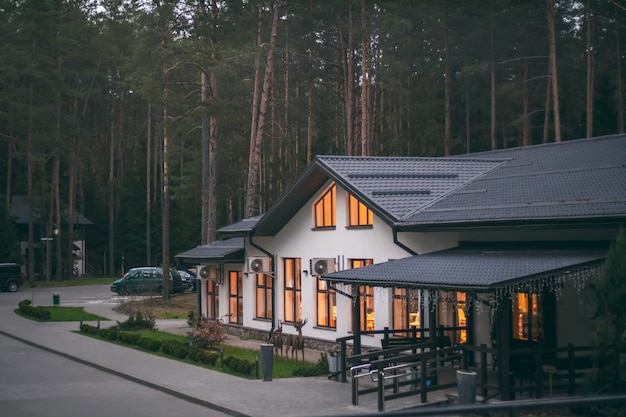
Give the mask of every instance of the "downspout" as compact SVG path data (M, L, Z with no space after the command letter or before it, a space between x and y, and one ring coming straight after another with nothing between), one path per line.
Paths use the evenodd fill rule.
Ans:
M393 238L393 243L400 247L412 255L418 255L417 253L407 246L402 243L398 240L397 229L397 228L392 226Z
M253 242L252 238L252 234L249 234L248 238L250 245L265 254L272 259L272 267L271 265L272 271L272 279L276 278L275 259L274 255L265 249ZM274 281L272 282L271 297L272 313L270 335L269 333L270 338L275 328L275 288L276 286Z

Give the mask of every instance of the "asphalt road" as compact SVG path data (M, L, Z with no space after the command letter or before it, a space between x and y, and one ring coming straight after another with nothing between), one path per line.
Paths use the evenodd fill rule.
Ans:
M49 417L62 416L91 417L128 416L141 417L213 416L218 417L227 415L217 411L195 404L108 373L20 342L0 334L0 415L15 417L30 417L39 415ZM75 303L111 303L119 302L106 285L85 287L63 288L61 293L65 301ZM17 306L19 300L30 299L33 294L31 289L24 289L17 293L0 293L0 304ZM34 289L35 305L52 305L53 289Z

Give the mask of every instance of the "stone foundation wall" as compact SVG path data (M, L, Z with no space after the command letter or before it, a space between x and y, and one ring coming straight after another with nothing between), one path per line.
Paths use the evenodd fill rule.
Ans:
M225 324L225 333L229 335L236 336L243 338L257 340L264 343L269 342L269 333L266 331L239 326ZM336 342L304 337L304 345L305 349L317 350L322 352L337 351L339 350L339 346Z

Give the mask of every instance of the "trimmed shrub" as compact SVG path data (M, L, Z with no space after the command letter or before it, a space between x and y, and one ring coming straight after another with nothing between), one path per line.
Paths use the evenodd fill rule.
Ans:
M191 356L193 360L203 363L203 364L214 365L216 364L219 358L219 354L215 352L210 351L203 349L195 350Z
M24 300L18 303L18 308L21 313L27 316L33 317L40 320L47 320L51 318L51 313L47 310L42 307L38 306L37 307L33 307L30 300Z
M140 336L139 334L134 333L120 332L118 336L118 338L120 341L130 345L136 345Z
M87 324L81 324L80 327L80 331L91 335L98 335L100 331L100 329L98 327Z
M234 357L230 356L224 359L224 365L233 371L239 373L246 375L250 375L255 368L255 364L248 360Z
M161 341L160 341L153 339L141 337L137 339L137 345L147 350L156 352L160 350L162 345Z
M166 354L182 359L186 358L189 353L189 347L184 343L179 341L171 340L166 340L162 347L162 351Z

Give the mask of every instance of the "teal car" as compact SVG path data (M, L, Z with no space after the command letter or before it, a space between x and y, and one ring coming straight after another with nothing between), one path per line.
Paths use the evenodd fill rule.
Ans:
M158 267L137 267L129 270L122 278L115 281L111 284L111 291L121 295L154 293L159 294L163 294L163 275L162 268ZM169 289L170 293L183 293L183 282L178 272L174 269L170 269L169 274Z

